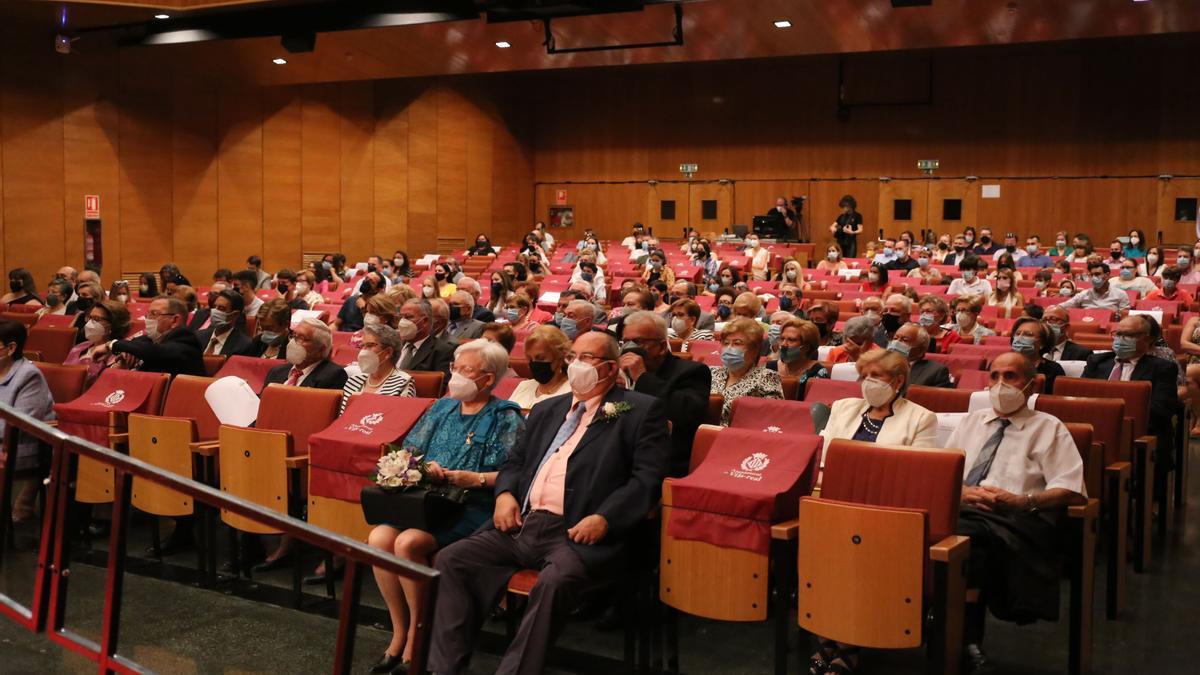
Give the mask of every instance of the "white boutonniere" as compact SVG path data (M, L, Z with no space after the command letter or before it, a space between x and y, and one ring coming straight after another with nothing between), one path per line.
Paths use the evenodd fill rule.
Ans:
M601 410L601 421L606 422L611 422L616 420L625 413L632 410L632 406L625 402L609 402L604 404Z

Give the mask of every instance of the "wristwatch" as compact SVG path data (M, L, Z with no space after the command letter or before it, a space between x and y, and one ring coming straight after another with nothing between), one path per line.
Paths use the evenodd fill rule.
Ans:
M478 474L479 478L479 485L482 489L482 487L486 487L486 477L484 473L480 473Z
M1035 496L1032 492L1028 492L1025 494L1026 504L1026 510L1030 513L1037 513L1039 509Z

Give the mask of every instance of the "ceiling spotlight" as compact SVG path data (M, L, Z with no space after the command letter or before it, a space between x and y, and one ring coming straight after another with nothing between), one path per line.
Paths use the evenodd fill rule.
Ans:
M504 40L495 42L495 46L502 49L506 49L512 46L510 42Z
M160 14L155 14L153 18L160 20L165 20L170 18L170 15L163 13L158 13Z
M788 20L778 20L773 22L773 25L777 28L783 29L784 28L790 28L793 24Z
M287 60L283 58L275 58L271 61L277 65L285 65L287 62Z

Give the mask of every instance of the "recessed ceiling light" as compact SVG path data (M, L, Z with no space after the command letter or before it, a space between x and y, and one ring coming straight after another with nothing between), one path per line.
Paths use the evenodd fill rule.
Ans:
M283 58L276 58L272 60L272 62L277 65L285 65L287 62L287 60Z
M495 43L496 47L503 49L510 48L512 46L510 42L501 40Z
M789 20L777 20L772 24L777 28L790 28L792 25Z
M164 13L154 14L154 19L162 20L169 19L170 15Z

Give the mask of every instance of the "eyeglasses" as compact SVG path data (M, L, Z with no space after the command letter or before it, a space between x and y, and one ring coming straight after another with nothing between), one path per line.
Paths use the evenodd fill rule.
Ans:
M1136 338L1144 336L1148 334L1146 331L1128 331L1115 330L1110 333L1111 337L1129 337Z
M631 342L642 348L652 347L661 344L663 340L656 338L632 338L626 337L625 342Z
M605 362L609 360L607 357L586 352L578 354L571 352L564 357L565 362L569 364L574 362L578 359L582 359L586 362L592 363L593 365Z
M483 371L479 369L467 366L461 366L456 364L451 366L449 370L453 373L457 373L469 377L474 377Z
M170 312L161 313L156 311L151 311L146 314L146 318L155 320L165 316L177 316L177 314Z

